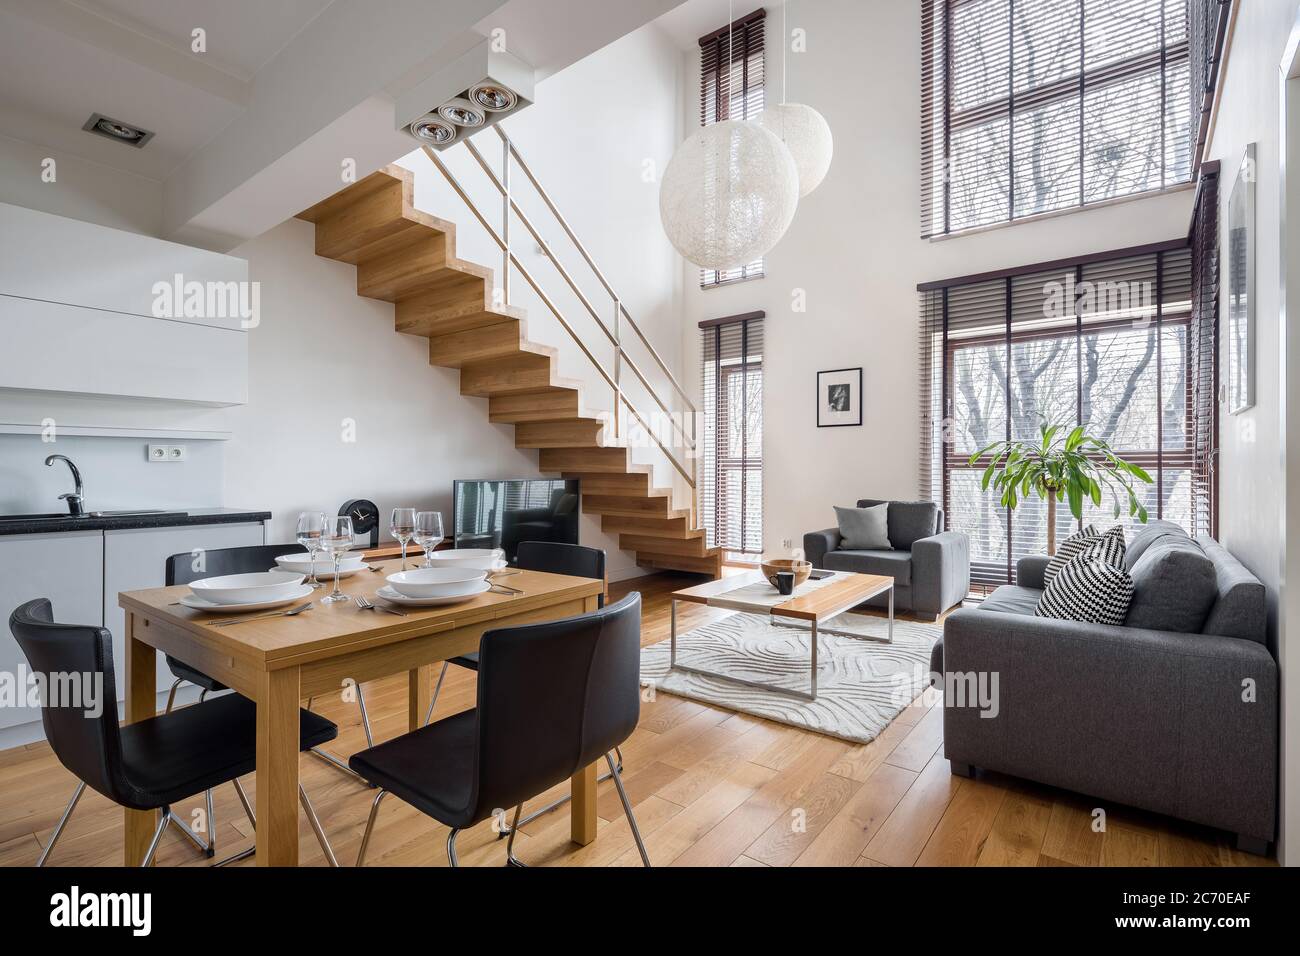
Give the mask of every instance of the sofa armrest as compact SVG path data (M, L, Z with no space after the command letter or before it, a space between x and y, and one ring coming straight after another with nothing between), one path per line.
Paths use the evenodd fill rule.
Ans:
M1080 623L978 609L958 609L945 620L943 662L945 674L944 754L952 761L1001 771L1267 840L1273 839L1277 770L1278 671L1274 660L1264 645L1243 639ZM986 707L969 697L982 679Z
M805 533L803 540L803 549L805 553L805 558L816 568L824 568L823 559L827 553L838 549L842 538L837 527L820 531Z
M1051 559L1046 555L1027 555L1018 559L1016 566L1016 583L1023 587L1041 590L1045 589L1045 571Z
M912 559L911 580L913 610L920 615L936 616L962 601L969 592L970 583L969 538L965 533L948 531L918 540L913 543L911 554Z

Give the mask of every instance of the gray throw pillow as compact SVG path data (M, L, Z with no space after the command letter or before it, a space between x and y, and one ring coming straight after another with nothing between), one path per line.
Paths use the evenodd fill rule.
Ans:
M1148 547L1165 536L1170 535L1184 539L1188 538L1187 532L1175 523L1159 519L1153 519L1144 524L1136 526L1125 556L1125 568L1131 572Z
M865 508L850 508L835 506L838 526L842 540L839 548L845 550L892 550L888 535L888 504L882 504L873 507Z
M1131 572L1134 590L1125 625L1129 627L1187 633L1199 633L1218 596L1217 579L1214 565L1195 541L1185 536L1166 534L1151 542L1133 566Z

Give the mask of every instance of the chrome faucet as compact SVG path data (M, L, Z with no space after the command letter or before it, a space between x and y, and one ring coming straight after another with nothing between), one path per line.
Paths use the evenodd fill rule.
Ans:
M75 483L75 492L58 495L59 499L67 502L70 516L79 516L84 514L83 482L79 471L74 462L69 458L60 454L52 454L45 459L45 466L52 466L57 459L65 462L70 470Z

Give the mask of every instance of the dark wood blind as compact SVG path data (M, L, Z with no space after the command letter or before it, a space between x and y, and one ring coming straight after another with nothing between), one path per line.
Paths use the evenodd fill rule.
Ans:
M1199 169L1202 153L1207 136L1232 5L1232 0L1190 0L1189 14L1191 91L1194 120L1191 127L1193 172Z
M1193 332L1191 340L1191 367L1192 393L1189 398L1195 427L1193 435L1195 526L1214 536L1218 536L1218 494L1217 471L1218 439L1218 387L1220 256L1218 215L1219 209L1219 163L1202 163L1190 236L1191 251Z
M921 232L926 237L1005 222L1163 188L1190 180L1195 127L1189 63L1189 0L922 0L922 61L921 94L922 159Z
M764 42L766 23L765 10L759 9L701 38L700 121L702 126L725 120L752 120L763 110L765 93L765 65ZM764 263L761 258L743 266L727 270L701 270L701 287L705 288L763 276Z
M701 442L700 506L708 547L718 546L735 553L758 554L762 553L762 433L763 427L762 384L763 312L701 323L704 436Z
M1217 318L1200 259L1186 239L924 285L920 289L921 451L920 494L943 504L947 527L970 535L972 583L992 587L1012 580L1018 558L1046 550L1046 503L1028 494L1013 512L999 506L997 497L979 487L984 463L968 464L971 455L998 439L1035 439L1040 423L1085 424L1123 457L1144 467L1156 481L1139 492L1151 516L1174 521L1195 534L1214 532L1214 474L1206 468L1215 436L1213 390ZM1109 495L1100 508L1086 507L1083 521L1102 527L1115 523ZM1058 508L1058 539L1077 526L1067 507ZM1124 508L1121 524L1132 524Z

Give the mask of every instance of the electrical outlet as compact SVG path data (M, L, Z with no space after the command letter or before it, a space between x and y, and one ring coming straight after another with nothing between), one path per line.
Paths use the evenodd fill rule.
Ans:
M187 445L159 445L149 444L147 448L147 459L152 462L183 461L187 459Z
M793 540L789 538L783 538L782 541L782 547L788 550L793 547Z

